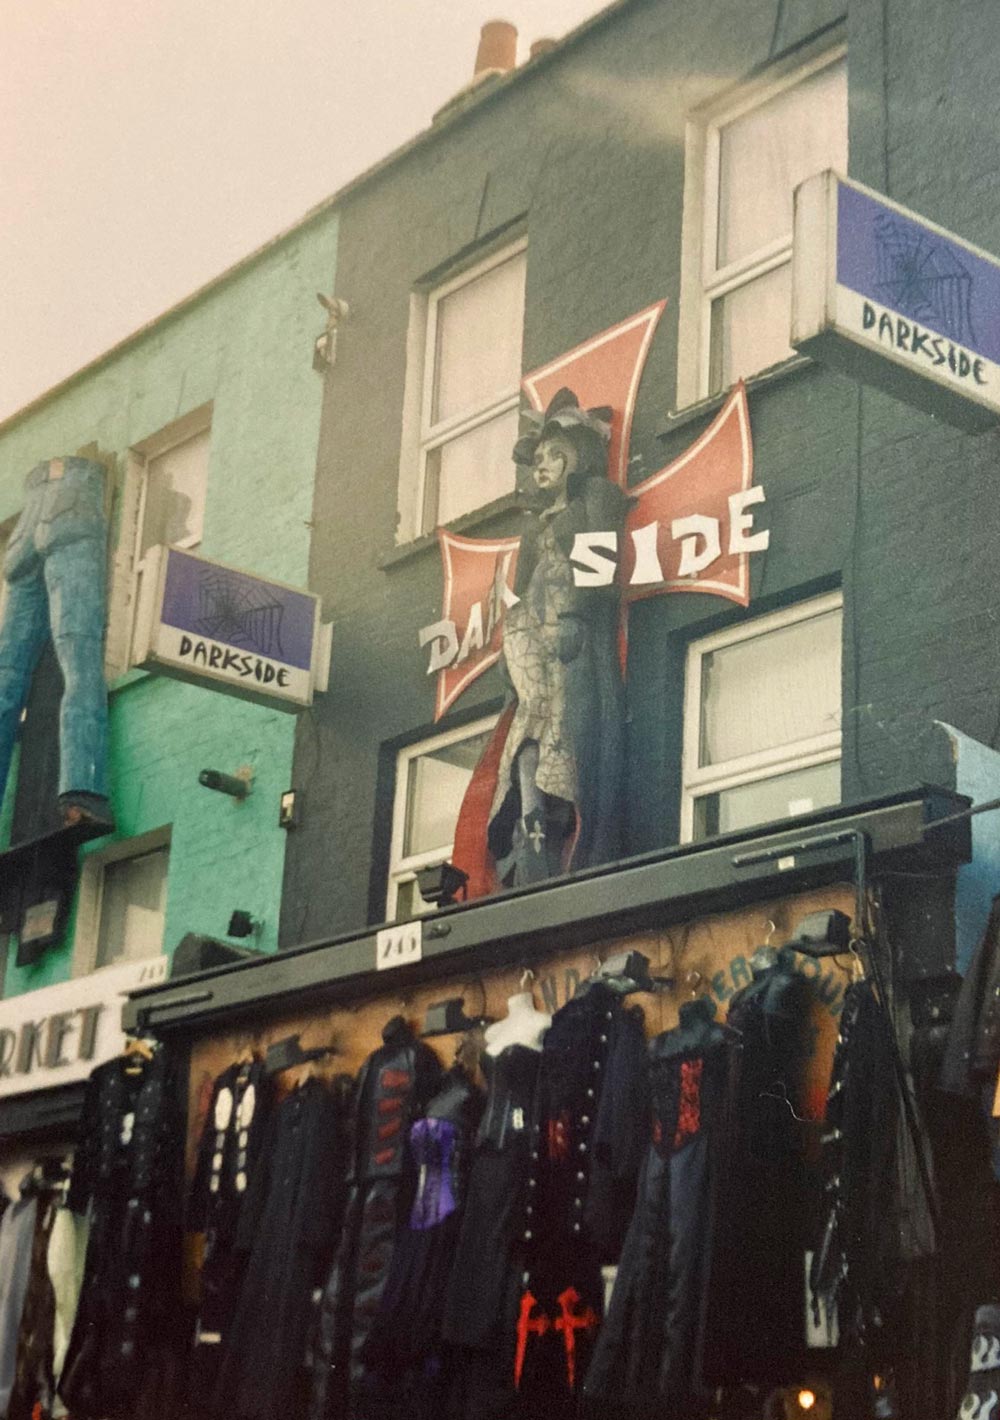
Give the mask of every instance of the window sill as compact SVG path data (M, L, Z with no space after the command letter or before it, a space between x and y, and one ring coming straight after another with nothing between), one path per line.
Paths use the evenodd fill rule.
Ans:
M723 390L676 411L669 411L665 427L656 436L660 440L668 438L680 429L714 414L720 409L732 391L731 386ZM748 394L779 384L807 369L815 367L815 361L807 355L796 354L745 380Z
M149 678L151 672L142 668L134 667L115 678L108 686L109 694L115 694Z
M465 514L445 525L446 530L462 535L466 534L471 530L485 525L519 507L517 495L512 492L482 507ZM377 562L377 568L385 571L419 556L428 550L438 545L437 530L399 545L382 555Z

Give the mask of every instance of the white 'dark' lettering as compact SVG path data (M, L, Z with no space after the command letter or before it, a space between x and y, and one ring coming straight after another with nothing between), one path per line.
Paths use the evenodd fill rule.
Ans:
M991 1370L1000 1367L1000 1338L993 1336L978 1336L973 1340L971 1369L973 1373Z
M995 1420L999 1396L996 1391L991 1391L988 1396L980 1398L972 1394L966 1396L961 1404L958 1420Z

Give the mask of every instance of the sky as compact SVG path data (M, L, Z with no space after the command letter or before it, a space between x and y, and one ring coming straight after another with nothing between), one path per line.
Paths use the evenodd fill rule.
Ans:
M434 112L471 78L481 23L492 18L509 19L519 30L519 61L536 38L561 36L604 7L606 0L26 0L0 0L0 420L11 414L300 218L310 208L428 125Z

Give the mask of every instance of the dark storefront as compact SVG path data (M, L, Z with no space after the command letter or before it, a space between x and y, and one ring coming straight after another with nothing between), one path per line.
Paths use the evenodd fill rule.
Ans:
M263 1420L660 1416L675 1420L987 1418L1000 1367L998 1210L989 1116L999 1059L993 1024L1000 850L990 816L969 813L997 795L995 430L971 434L886 392L875 361L840 372L790 349L793 188L832 168L991 251L1000 251L1000 209L977 118L996 41L984 10L828 0L686 9L657 0L624 0L516 73L483 75L415 141L338 195L338 295L349 307L325 383L309 581L334 623L330 688L300 719L278 954L133 992L125 1025L153 1045L132 1080L158 1124L104 1215L109 1238L130 1205L146 1220L91 1290L70 1390L80 1414L185 1413ZM981 318L952 261L934 298L975 323ZM109 1089L92 1103L95 1137L128 1117ZM111 1358L146 1338L159 1383ZM617 582L603 575L602 550L622 559ZM186 1139L187 1203L177 1172Z
M385 928L307 946L274 959L199 975L132 996L126 1023L190 1058L188 1170L203 1175L211 1154L217 1093L240 1059L279 1060L293 1038L311 1061L274 1078L290 1102L315 1072L338 1101L345 1072L360 1082L397 1069L397 1098L359 1086L387 1142L366 1172L333 1124L333 1192L314 1182L311 1206L335 1212L343 1241L317 1243L317 1288L342 1278L353 1207L361 1216L349 1313L311 1351L311 1368L283 1383L305 1415L392 1414L450 1402L459 1414L662 1414L749 1417L801 1414L794 1396L814 1394L819 1414L920 1416L929 1394L942 1406L956 1401L965 1380L971 1315L989 1291L988 1163L975 1110L933 1088L944 1036L932 1001L907 1007L899 973L909 947L927 942L923 902L915 913L912 884L932 881L945 909L970 847L969 824L960 797L927 790L609 868L426 916L407 962L387 967ZM609 1045L594 1046L595 1120L568 1096L551 1109L535 1081L516 1127L543 1157L515 1184L517 1259L525 1273L503 1342L441 1349L449 1297L462 1288L449 1264L461 1254L457 1221L447 1267L428 1267L399 1294L415 1306L413 1352L386 1342L400 1225L441 1160L418 1152L421 1117L446 1092L439 1072L469 1055L476 1020L500 1021L491 1032L510 1030L525 994L566 1033L587 1001L616 1014ZM658 1151L665 1106L654 1063L652 1144L643 1066L614 1033L638 1004L654 1062L678 1042L688 1071L670 1122L675 1180L657 1183L644 1155ZM911 1125L895 1082L891 1037L856 1008L876 972L914 1061L917 1088ZM825 1267L842 1268L839 1347L827 1313L810 1311L804 1268L839 1215ZM855 916L859 867L871 930L867 943L803 941ZM828 1099L835 1050L852 1109L833 1127ZM481 1132L456 1210L481 1208L475 1169L489 1148ZM618 996L626 953L641 952L649 978ZM636 1264L636 1231L648 1225L659 1281ZM764 982L770 992L764 1053L751 1006ZM563 1201L558 1178L564 1140L578 1184ZM410 1160L395 1152L397 1106L412 1134ZM385 1028L399 1016L415 1031L444 1031L421 1043ZM476 1257L489 1248L490 1211L475 1218ZM916 1154L933 1144L924 1162L936 1175L927 1204ZM232 1386L246 1385L251 1363L238 1355L228 1372ZM387 1206L389 1236L372 1236L371 1209ZM722 1057L701 1056L694 1042L706 1025ZM597 1329L608 1287L630 1288ZM603 1272L578 1256L577 1218ZM488 1123L500 1098L490 1060ZM557 1242L556 1261L540 1236L537 1215ZM749 1155L732 1143L755 1121ZM691 1173L699 1140L704 1145L703 1174ZM838 1046L848 1012L855 1040ZM229 1345L230 1312L217 1331ZM511 1205L501 1187L491 1209ZM614 982L587 986L604 969ZM673 1197L670 1225L659 1210ZM541 1076L552 1063L542 1043Z

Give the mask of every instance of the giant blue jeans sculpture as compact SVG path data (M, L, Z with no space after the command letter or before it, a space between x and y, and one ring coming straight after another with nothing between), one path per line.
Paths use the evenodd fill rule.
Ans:
M104 467L85 458L67 457L38 464L26 478L26 503L8 544L3 570L8 594L0 628L0 799L4 792L21 714L27 699L33 671L50 632L64 683L60 714L60 805L66 822L111 819L107 796L107 694L103 670L107 527L104 511Z

